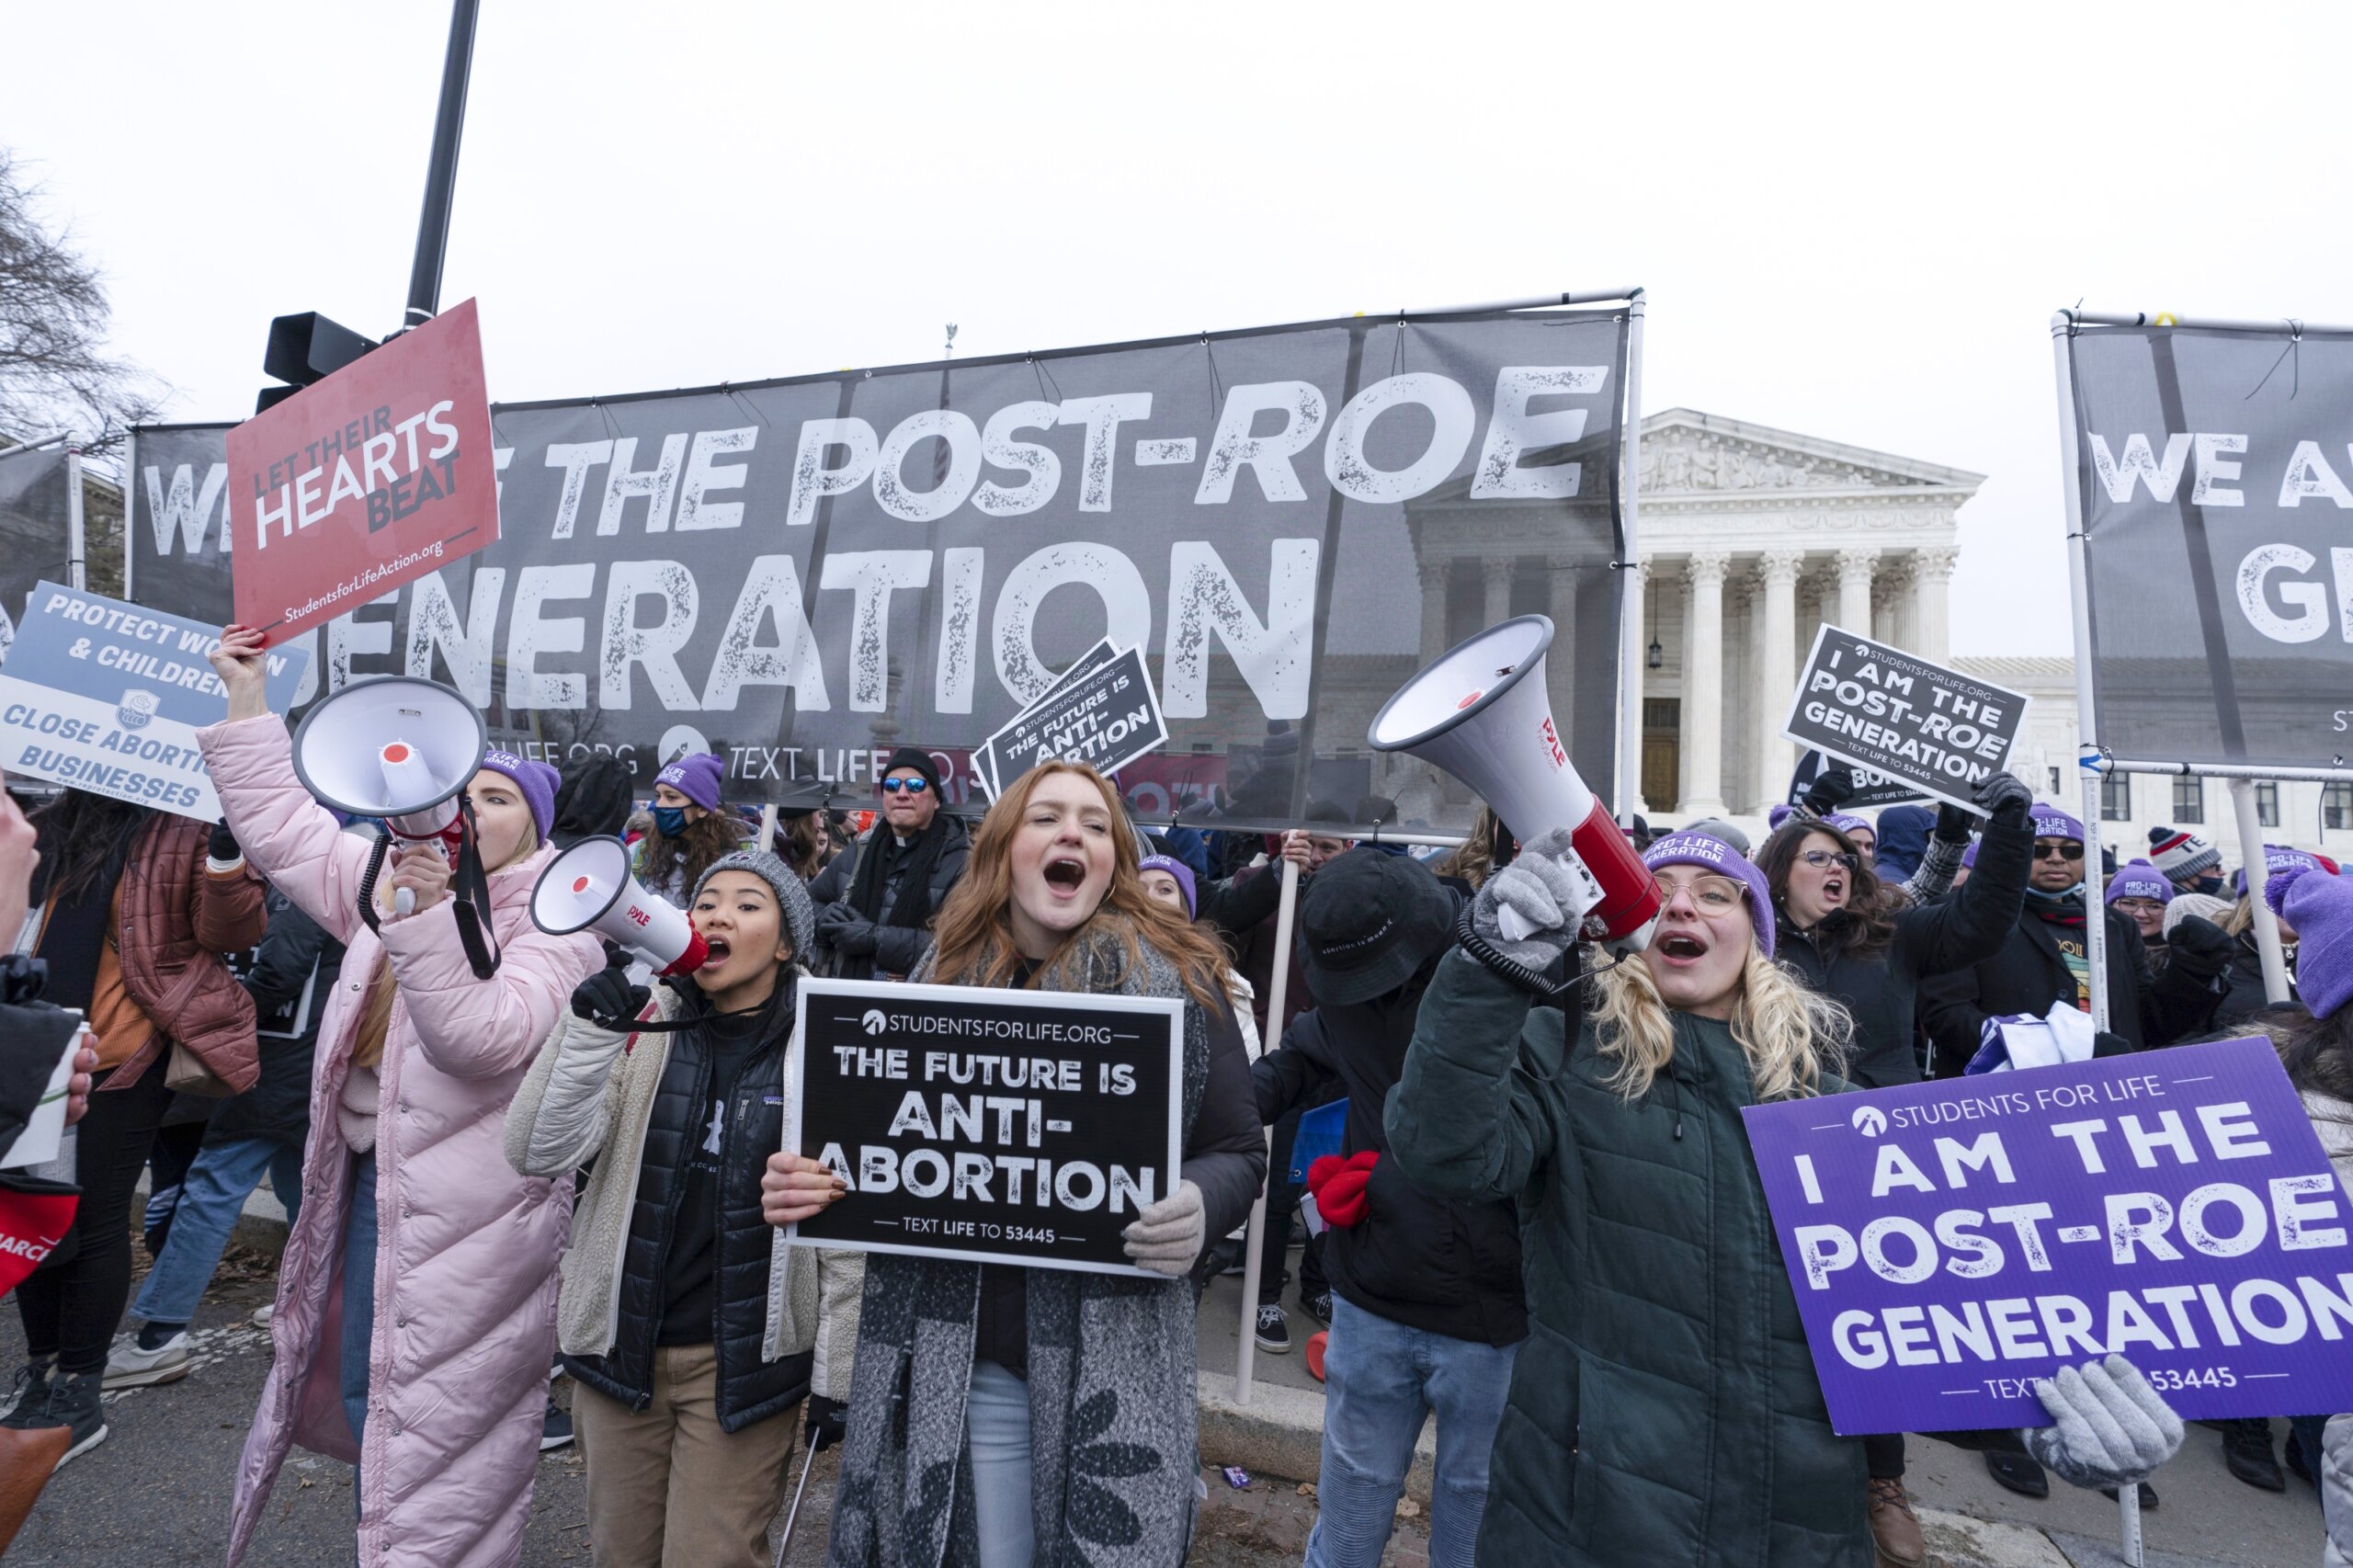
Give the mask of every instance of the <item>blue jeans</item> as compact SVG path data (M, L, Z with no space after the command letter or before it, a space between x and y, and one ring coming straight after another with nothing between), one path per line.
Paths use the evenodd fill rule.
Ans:
M1397 1505L1425 1417L1437 1416L1437 1460L1429 1551L1430 1568L1470 1568L1486 1497L1490 1454L1506 1399L1518 1346L1500 1348L1409 1327L1367 1312L1336 1294L1325 1358L1326 1405L1317 1497L1319 1515L1306 1547L1305 1568L1377 1568L1389 1540Z
M377 1166L373 1152L356 1156L344 1241L341 1294L340 1396L356 1442L364 1441L369 1383L369 1366L374 1312L373 1290L378 1243Z
M966 1440L971 1461L981 1568L1029 1568L1035 1551L1031 1487L1030 1419L1028 1383L995 1361L978 1360L974 1365L966 1403Z
M190 1322L244 1203L267 1173L292 1226L300 1209L302 1148L263 1136L224 1142L203 1148L185 1175L167 1240L132 1307L132 1314L150 1323L183 1324Z

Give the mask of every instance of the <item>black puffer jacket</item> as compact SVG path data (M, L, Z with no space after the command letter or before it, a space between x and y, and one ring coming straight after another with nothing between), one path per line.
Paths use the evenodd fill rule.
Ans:
M880 842L883 851L904 857L888 825L879 823L811 881L808 890L819 920L820 972L829 977L864 979L879 974L903 976L914 971L932 945L932 933L926 928L897 926L887 923L899 897L902 872L898 865L889 868L882 907L875 928L876 947L871 955L833 952L824 937L826 911L833 904L848 903L857 884L859 865ZM970 852L970 835L962 821L949 817L944 839L929 880L929 909L935 920L965 867Z
M2255 934L2252 929L2238 936L2230 963L2223 975L2224 994L2214 1013L2212 1027L2216 1028L2234 1027L2270 1005L2262 970L2261 959ZM2301 1000L2290 964L2289 974L2289 1001Z
M1518 1218L1509 1201L1469 1202L1430 1196L1414 1185L1391 1157L1383 1120L1387 1098L1401 1077L1435 960L1396 993L1351 1006L1320 1005L1301 1014L1253 1070L1260 1119L1270 1126L1290 1109L1320 1103L1321 1090L1336 1082L1347 1088L1345 1153L1373 1150L1381 1155L1368 1184L1368 1211L1358 1223L1325 1231L1324 1265L1334 1290L1354 1305L1386 1320L1459 1339L1501 1346L1517 1344L1529 1334Z
M771 1035L745 1060L728 1099L720 1151L714 1344L717 1364L717 1414L722 1430L733 1434L801 1401L809 1387L814 1357L808 1352L772 1361L762 1359L775 1233L760 1214L760 1181L768 1154L782 1147L782 1062L794 1014L789 1000L779 1007ZM688 1029L675 1035L647 1127L623 1262L614 1346L605 1357L563 1357L565 1369L585 1385L642 1412L652 1401L654 1355L667 1293L666 1263L693 1141L705 1135L704 1110L713 1097L711 1054L699 1030ZM688 1006L707 1008L699 993L686 989Z
M210 1115L203 1141L207 1146L241 1139L265 1136L299 1148L307 1140L313 1063L320 1025L327 998L332 995L345 951L314 920L273 889L266 901L267 926L254 966L241 982L256 1001L260 1075L253 1089L220 1103Z
M2018 922L2031 861L2033 833L2030 825L1987 824L1972 877L1957 892L1933 904L1905 908L1894 917L1894 936L1886 947L1868 955L1839 948L1838 940L1854 917L1837 911L1808 932L1799 931L1783 910L1779 914L1777 957L1812 989L1844 1003L1857 1026L1846 1080L1865 1088L1918 1082L1922 1074L1913 1047L1918 979L1969 967L1995 955Z

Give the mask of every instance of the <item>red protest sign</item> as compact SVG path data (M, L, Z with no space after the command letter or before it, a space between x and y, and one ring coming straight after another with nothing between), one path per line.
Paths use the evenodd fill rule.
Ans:
M269 644L279 643L496 540L498 523L491 431L475 303L469 300L230 431L227 439L234 612L239 623L262 629Z

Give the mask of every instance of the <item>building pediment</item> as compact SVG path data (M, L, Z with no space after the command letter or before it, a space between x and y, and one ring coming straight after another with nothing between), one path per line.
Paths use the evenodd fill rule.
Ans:
M1677 407L1644 418L1641 441L1642 489L1645 501L1685 494L1721 496L1726 493L1775 493L1853 494L1894 491L1941 494L1952 506L1967 499L1983 481L1984 475Z

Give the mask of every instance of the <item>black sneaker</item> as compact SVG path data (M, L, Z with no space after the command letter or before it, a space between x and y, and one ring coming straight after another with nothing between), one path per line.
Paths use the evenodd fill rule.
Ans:
M1259 1348L1274 1353L1287 1353L1292 1348L1285 1314L1279 1305L1269 1303L1258 1307L1255 1334L1256 1344Z
M2317 1489L2319 1485L2318 1476L2304 1450L2299 1432L2291 1426L2284 1448L2284 1465L2288 1472Z
M2007 1450L1989 1449L1983 1452L1984 1462L1991 1478L2008 1491L2034 1499L2048 1498L2049 1483L2042 1466L2029 1455Z
M58 1469L104 1440L109 1435L100 1402L101 1373L60 1376L48 1385L47 1395L37 1410L27 1401L4 1424L17 1429L38 1429L60 1426L71 1427L73 1443L56 1464Z
M2269 1421L2258 1417L2222 1421L2223 1456L2230 1473L2245 1484L2274 1493L2286 1491L2286 1480L2272 1450Z
M1329 1329L1332 1320L1332 1296L1330 1290L1324 1290L1302 1299L1301 1304L1303 1312L1324 1328Z
M557 1450L570 1446L575 1439L572 1417L550 1398L544 1414L542 1436L540 1442L540 1450L543 1453Z
M55 1357L35 1358L19 1369L13 1381L6 1415L0 1415L0 1426L18 1426L17 1415L23 1414L35 1418L24 1425L39 1425L45 1411L55 1365Z

